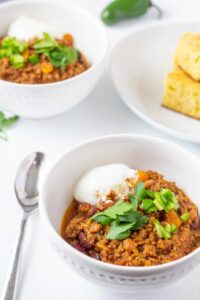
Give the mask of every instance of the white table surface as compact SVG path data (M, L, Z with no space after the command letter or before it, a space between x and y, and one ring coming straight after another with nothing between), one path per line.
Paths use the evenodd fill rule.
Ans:
M22 119L16 126L9 130L9 142L0 141L0 295L2 290L19 227L22 212L16 201L13 189L13 183L16 170L20 162L26 154L34 150L40 150L45 152L50 163L71 147L87 139L102 135L116 133L138 133L159 136L177 143L200 156L200 146L193 144L179 141L171 138L154 129L134 115L122 102L114 89L107 70L91 95L79 105L68 112L55 118L36 121ZM133 299L137 300L152 299L156 300L160 299L183 300L200 300L200 265L193 272L177 283L159 291L149 294L132 295L115 294L91 284L72 272L63 262L45 238L39 217L38 212L30 217L27 228L17 296L21 300L80 300L89 299L102 300L106 299L113 300ZM154 0L164 9L164 19L176 19L180 18L195 19L200 18L200 0ZM153 19L153 12L149 12L146 16L134 21L127 22L108 30L111 48L121 37L137 28L141 24L149 24ZM108 0L67 0L73 4L87 9L97 16Z

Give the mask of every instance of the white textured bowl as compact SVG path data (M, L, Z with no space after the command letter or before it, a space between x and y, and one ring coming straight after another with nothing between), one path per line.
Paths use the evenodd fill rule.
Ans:
M111 163L124 163L136 169L151 169L157 171L166 176L168 180L176 181L177 185L183 188L188 195L200 206L199 193L200 161L192 154L173 144L160 139L145 136L129 135L115 135L95 139L80 145L68 152L51 168L43 185L40 201L40 215L46 229L47 236L53 246L66 263L82 276L105 287L113 288L117 291L132 292L137 292L144 291L172 283L186 274L194 268L200 260L200 248L188 255L180 259L173 262L157 266L149 267L134 267L118 266L101 262L87 256L78 251L68 244L60 237L59 232L60 225L63 214L67 206L71 201L73 197L73 190L78 177L89 168Z
M129 108L145 121L158 129L163 131L168 134L186 140L200 143L200 121L172 111L161 106L164 89L164 79L169 71L173 69L174 54L176 46L180 37L186 32L200 32L200 22L180 21L163 21L150 25L141 27L120 41L114 49L111 56L110 68L113 81L117 90L123 101L127 104Z
M75 46L83 52L91 63L92 67L76 77L55 83L31 85L32 84L18 84L0 80L0 107L6 110L21 116L29 118L40 118L49 117L64 112L85 98L94 87L101 75L105 67L107 48L107 37L103 26L100 21L87 12L75 8L65 3L48 1L31 0L29 1L18 1L8 2L0 5L0 36L6 34L9 24L18 17L22 15L26 15L37 20L44 22L53 27L59 32L69 32L74 36L75 42Z

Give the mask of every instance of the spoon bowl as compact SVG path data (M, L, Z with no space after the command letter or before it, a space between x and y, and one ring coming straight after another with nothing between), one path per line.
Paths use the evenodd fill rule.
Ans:
M44 154L40 152L33 152L26 157L19 166L15 181L15 192L17 199L19 203L25 211L29 211L34 209L39 206L38 205L38 195L39 197L38 186L40 168L42 164L44 158Z

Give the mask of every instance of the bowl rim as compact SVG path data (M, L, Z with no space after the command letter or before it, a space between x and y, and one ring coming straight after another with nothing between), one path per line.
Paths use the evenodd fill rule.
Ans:
M116 43L111 52L109 62L109 72L111 76L112 81L119 96L123 103L133 112L137 115L148 124L149 124L153 127L158 129L166 134L182 140L188 141L196 143L200 143L200 137L192 136L186 133L180 132L167 126L160 123L141 111L141 110L127 101L121 94L116 82L114 78L113 64L115 53L121 45L131 38L134 38L134 36L146 31L153 29L171 26L181 25L188 24L192 25L192 24L200 26L200 20L193 20L185 18L178 20L167 20L153 21L149 24L144 24L140 25L135 29L127 34L121 39ZM138 98L139 101L139 97Z
M118 134L105 135L93 138L79 144L71 148L59 157L51 166L48 170L44 180L41 187L40 197L39 204L39 211L41 219L45 227L49 232L53 238L57 243L61 245L62 249L65 249L70 256L80 258L80 260L87 264L90 264L102 270L104 269L108 271L123 272L123 274L127 273L128 276L133 273L141 275L145 272L147 274L158 271L166 270L177 267L187 262L194 257L200 254L200 247L196 249L192 252L176 260L166 263L154 266L120 266L105 262L99 261L84 254L74 248L64 240L56 230L49 219L45 206L45 188L48 181L49 174L50 174L61 160L68 155L73 152L91 144L101 141L120 139L141 140L151 141L164 144L170 147L172 151L175 150L180 152L188 156L195 161L196 165L200 165L200 159L196 155L173 142L160 138L151 135L135 134L131 134L122 133Z
M37 5L41 5L41 3L49 5L54 5L65 8L84 15L94 22L101 30L103 35L104 35L104 48L101 55L100 56L95 63L90 66L87 70L71 78L55 82L47 83L29 84L31 83L17 83L9 81L4 80L0 80L1 85L17 87L22 88L33 88L35 89L43 87L60 86L60 85L69 83L88 74L97 68L107 56L109 44L108 39L108 35L106 29L97 17L96 17L84 8L79 8L73 5L66 2L60 2L56 3L50 0L41 0L43 1L37 0L24 0L16 1L10 0L12 1L5 2L1 4L0 9L0 15L1 13L1 9L6 8L11 9L17 6L23 6L23 4Z

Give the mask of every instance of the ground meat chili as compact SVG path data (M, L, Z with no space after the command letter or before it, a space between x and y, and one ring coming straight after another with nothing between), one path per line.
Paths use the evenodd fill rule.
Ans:
M42 51L38 51L34 49L37 39L30 40L26 43L26 47L21 52L16 55L14 50L11 54L6 50L8 49L7 44L3 49L3 41L5 41L5 37L0 38L0 39L0 79L16 83L33 84L40 84L51 83L71 78L78 75L87 70L91 66L84 54L77 50L77 58L71 63L64 64L63 66L59 65L55 59L54 60L50 59L57 54L56 59L59 58L60 52L54 53L51 58L52 49L49 53ZM70 49L75 49L74 46L73 37L69 34L65 34L62 38L58 39L59 38L54 39L50 37L61 49L66 46ZM23 60L23 65L16 65L12 64L12 57ZM17 43L19 41L15 40L13 43ZM5 49L7 52L5 55ZM50 56L46 55L50 53Z
M152 266L171 262L188 254L200 246L200 220L197 208L181 189L177 187L175 183L165 180L163 176L153 171L147 171L144 180L144 186L154 192L158 192L164 189L168 189L173 192L179 205L176 211L173 209L168 211L162 210L153 211L148 214L149 221L140 230L132 231L130 237L119 240L109 240L107 237L110 226L102 224L91 219L97 212L101 212L114 205L116 201L114 195L110 194L109 202L100 204L97 208L87 203L79 203L73 200L70 206L65 213L61 225L61 236L72 246L83 253L91 257L99 260L105 262L123 266ZM159 226L156 231L157 222L161 225L161 229L166 228L171 223L177 230L169 237L159 237ZM138 210L142 210L139 205Z

